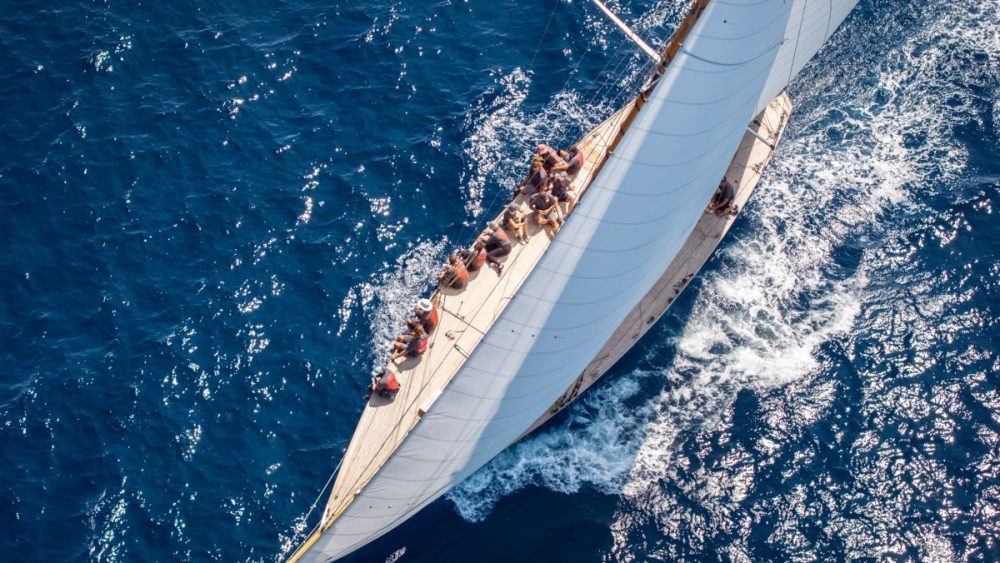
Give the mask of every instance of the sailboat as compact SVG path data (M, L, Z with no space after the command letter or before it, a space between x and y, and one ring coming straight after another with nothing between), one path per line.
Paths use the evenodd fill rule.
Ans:
M661 316L702 267L736 218L733 214L706 213L706 205L724 177L735 187L735 209L743 208L783 132L793 108L784 89L845 19L858 0L692 0L686 17L662 50L654 49L598 0L591 1L654 62L654 72L635 98L578 141L584 163L574 182L581 199L556 236L532 224L526 243L517 245L506 259L501 276L485 268L463 290L438 289L432 297L440 319L423 355L403 361L397 368L402 388L392 402L373 393L338 468L321 518L289 558L289 562L334 560L345 556L392 530L491 460L495 455L552 417L611 368Z

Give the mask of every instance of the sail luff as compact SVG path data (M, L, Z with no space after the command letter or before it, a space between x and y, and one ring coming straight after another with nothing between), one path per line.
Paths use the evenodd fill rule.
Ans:
M341 556L385 533L490 460L553 403L601 348L619 322L654 284L689 235L743 135L747 123L773 98L815 53L857 1L829 0L828 7L804 0L710 2L643 109L560 234L471 356L429 411L309 554L315 560ZM823 28L820 39L799 32Z

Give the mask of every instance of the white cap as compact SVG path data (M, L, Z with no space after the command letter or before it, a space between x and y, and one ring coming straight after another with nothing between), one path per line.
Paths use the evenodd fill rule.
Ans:
M416 307L419 310L425 313L431 312L433 308L433 304L429 299L423 298L418 301Z
M377 367L373 368L371 373L371 377L375 378L379 376L383 373L384 369L384 368L380 367Z

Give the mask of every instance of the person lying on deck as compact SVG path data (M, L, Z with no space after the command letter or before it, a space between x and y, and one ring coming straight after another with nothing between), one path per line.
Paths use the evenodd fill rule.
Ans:
M557 150L545 144L538 144L536 147L536 157L541 156L543 159L543 166L547 173L548 172L552 171L556 166L565 164L565 162L560 156Z
M505 228L510 231L518 242L527 243L528 239L527 227L525 217L521 209L521 205L515 202L511 202L508 206L504 214L504 220Z
M584 158L582 153L576 145L573 145L564 151L562 150L558 151L558 154L564 163L553 166L552 170L556 172L564 171L572 180L576 177L582 168L584 162Z
M558 199L554 196L547 189L532 196L529 201L529 205L535 212L536 222L541 226L548 225L551 227L553 236L557 234L563 222L563 219L559 205Z
M522 193L529 196L539 191L547 184L548 178L548 174L543 166L544 159L536 156L532 159L530 169L526 177L515 187L515 195Z
M480 270L486 261L486 252L476 244L473 249L464 248L457 250L456 253L462 261L466 267L467 271L471 273Z
M390 401L394 400L401 387L398 381L397 374L398 373L394 365L390 363L387 367L375 368L372 372L372 381L369 387L369 391L389 400Z
M418 301L414 309L415 316L407 320L407 326L411 330L420 325L428 335L433 332L439 321L439 317L437 309L429 299L423 298Z
M503 265L499 260L499 258L510 254L512 250L512 244L503 228L495 221L491 221L480 237L480 239L486 252L486 259L489 264L494 267L498 275L502 275L503 269Z
M565 214L569 214L575 205L578 198L577 193L573 190L572 181L566 172L557 172L552 175L551 188L552 194L558 199L560 203L567 203L566 207Z
M737 210L732 206L735 195L735 190L732 184L724 176L707 208L706 213L714 213L720 217L731 212L735 214Z
M390 362L394 362L398 359L404 357L416 357L421 355L427 350L428 344L428 336L421 325L417 325L411 332L399 335L393 345L393 354L390 359Z
M439 275L439 284L442 286L461 290L467 286L469 277L468 270L457 254L453 253L449 256L449 265Z

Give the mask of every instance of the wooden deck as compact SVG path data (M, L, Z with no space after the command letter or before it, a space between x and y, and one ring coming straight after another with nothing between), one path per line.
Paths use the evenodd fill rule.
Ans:
M533 269L551 243L551 231L539 228L529 213L527 243L515 244L512 253L503 259L504 267L502 277L488 266L470 275L470 284L463 290L446 289L438 292L440 323L430 338L428 349L421 357L402 360L397 364L401 389L394 401L388 401L376 395L372 396L365 408L344 457L323 516L323 528L327 527L350 503L381 467L471 354ZM582 196L604 162L608 147L613 145L633 115L634 103L630 103L586 135L578 144L585 157L585 163L574 182L575 189ZM527 210L526 196L515 199Z
M718 217L714 214L704 214L673 262L669 265L663 275L637 306L629 313L604 346L570 388L521 437L530 433L572 402L577 396L591 386L631 349L638 340L653 326L700 270L735 221L737 216ZM774 99L752 123L750 129L768 140L767 144L750 132L746 133L726 173L736 190L735 203L741 211L754 189L782 134L793 108L788 95L783 93Z

